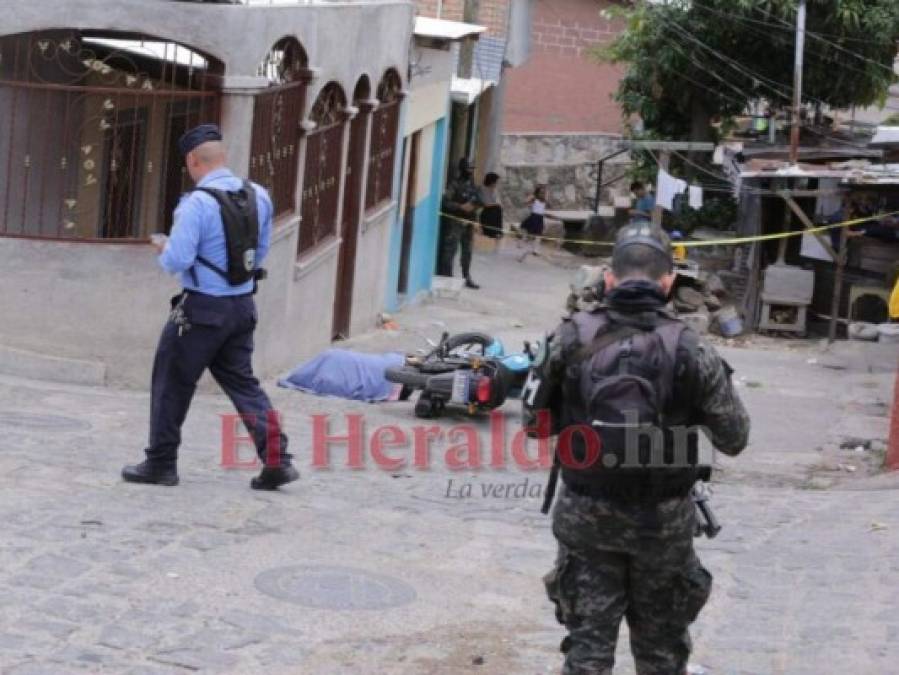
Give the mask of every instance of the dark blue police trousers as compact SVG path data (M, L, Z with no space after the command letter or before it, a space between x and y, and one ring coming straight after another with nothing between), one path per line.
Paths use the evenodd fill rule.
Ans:
M267 466L289 465L291 457L287 452L287 441L270 401L252 372L253 334L258 320L253 295L218 297L188 291L172 299L173 312L163 330L156 352L153 369L149 443L146 453L149 460L155 463L175 465L181 440L181 430L199 379L207 368L231 400L253 439L260 459Z

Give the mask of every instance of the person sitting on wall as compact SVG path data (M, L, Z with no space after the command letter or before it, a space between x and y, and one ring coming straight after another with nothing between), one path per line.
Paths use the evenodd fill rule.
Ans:
M632 222L636 223L643 222L650 222L652 218L652 213L655 207L655 199L648 191L645 185L642 182L636 181L630 185L630 190L633 194L636 201L633 208L629 211Z

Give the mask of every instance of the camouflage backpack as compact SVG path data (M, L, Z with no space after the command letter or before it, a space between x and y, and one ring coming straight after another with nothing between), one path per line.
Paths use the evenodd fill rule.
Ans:
M557 449L564 481L575 492L594 496L631 500L658 500L687 495L699 476L697 430L689 428L691 404L689 392L694 371L696 336L681 322L659 310L651 327L615 321L605 309L595 312L579 312L572 316L578 335L579 346L569 354L563 385L565 406L562 432Z

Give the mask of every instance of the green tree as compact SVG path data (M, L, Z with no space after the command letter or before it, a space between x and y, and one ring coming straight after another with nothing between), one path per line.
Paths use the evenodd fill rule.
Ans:
M595 51L600 60L627 65L615 96L627 119L639 115L648 134L673 139L713 140L713 119L725 120L744 111L754 101L765 100L777 108L791 105L797 0L643 0L623 12L627 27L614 42ZM899 33L899 0L808 0L803 96L804 103L838 108L882 102L895 78L893 67Z

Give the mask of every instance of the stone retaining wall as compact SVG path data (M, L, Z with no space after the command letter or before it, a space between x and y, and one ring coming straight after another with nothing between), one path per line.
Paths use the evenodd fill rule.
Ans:
M502 170L501 193L507 221L521 220L527 213L526 199L538 184L547 185L549 201L553 209L576 210L592 208L596 186L595 163L598 159L615 151L620 136L608 134L528 134L504 134L502 142ZM626 173L631 163L628 155L624 154L605 163L603 173L604 182L616 177L622 178L603 190L603 201L608 202L611 198L611 190L627 190Z

